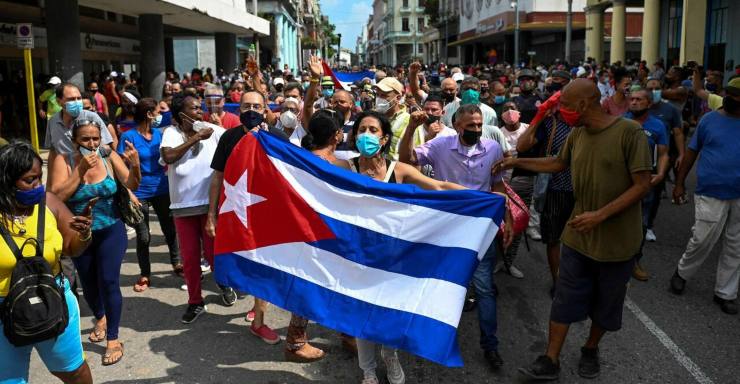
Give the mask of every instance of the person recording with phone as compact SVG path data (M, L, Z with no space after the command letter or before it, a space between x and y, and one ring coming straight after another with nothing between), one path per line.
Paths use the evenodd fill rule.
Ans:
M56 157L50 167L52 175L49 190L63 200L74 214L81 215L90 210L95 218L91 228L92 239L89 247L78 257L73 260L84 290L84 297L95 317L96 323L88 339L95 343L107 340L106 350L102 360L103 365L116 364L123 356L123 344L117 338L122 309L122 298L119 280L121 265L127 246L127 236L114 200L117 189L116 179L130 190L137 190L141 181L138 152L130 141L124 141L125 149L121 155L101 146L101 126L95 121L77 120L72 127L72 140L75 152Z

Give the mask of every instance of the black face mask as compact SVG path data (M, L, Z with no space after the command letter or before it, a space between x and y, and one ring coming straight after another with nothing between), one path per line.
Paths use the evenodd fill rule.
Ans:
M264 121L264 116L259 112L252 110L240 113L240 121L246 129L251 129L260 125Z
M547 86L546 85L546 90L550 93L554 93L562 89L563 85L560 83L554 82Z
M643 109L641 110L631 111L632 115L637 118L642 118L648 111L648 109Z
M482 135L482 131L477 132L468 130L463 130L463 134L461 138L464 144L468 146L472 146L478 143Z
M728 113L734 115L740 115L740 102L737 101L730 96L725 96L723 99L723 109Z
M428 125L432 124L440 120L440 116L437 116L432 115L428 116L426 123Z
M443 98L446 103L449 103L454 101L455 95L450 93L443 92L442 95Z
M282 92L283 90L283 85L279 85L281 84L277 85L276 84L275 88L277 92Z
M481 87L480 89L480 93L483 94L487 94L489 90L489 87Z

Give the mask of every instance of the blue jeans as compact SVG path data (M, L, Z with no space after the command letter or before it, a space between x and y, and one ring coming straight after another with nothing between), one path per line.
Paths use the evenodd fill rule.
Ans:
M496 240L494 240L485 254L479 265L474 273L472 280L478 304L478 314L480 330L480 346L485 351L497 351L498 345L498 340L496 336L497 328L497 317L495 289L493 278L493 271L496 264L496 255L497 251Z

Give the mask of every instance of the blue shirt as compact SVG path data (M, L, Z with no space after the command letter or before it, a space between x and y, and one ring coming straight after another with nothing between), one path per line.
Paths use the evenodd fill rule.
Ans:
M653 168L657 167L658 152L657 145L661 145L668 146L669 144L668 135L665 124L659 119L650 115L642 122L635 118L631 112L627 112L623 117L634 120L640 123L647 137L649 147L652 158L652 162Z
M168 186L168 180L163 166L159 164L162 135L161 131L157 129L152 129L152 137L149 141L141 135L135 128L122 134L118 146L118 151L121 155L126 149L126 141L131 142L139 153L140 166L142 177L139 187L134 193L139 199L145 199L169 193Z
M717 111L708 113L701 119L689 144L690 149L699 153L697 172L697 183L696 194L711 197L722 200L731 200L740 198L740 141L740 118L727 116Z

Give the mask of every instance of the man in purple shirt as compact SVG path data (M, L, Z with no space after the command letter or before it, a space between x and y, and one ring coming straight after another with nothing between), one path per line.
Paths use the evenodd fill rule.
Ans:
M453 182L475 190L505 193L502 172L492 176L492 166L504 157L503 151L495 140L481 139L483 122L482 113L478 106L470 104L461 106L452 117L453 126L458 135L438 137L415 148L413 144L414 129L406 129L399 147L399 157L400 161L417 166L432 165L435 179ZM493 280L493 269L496 264L496 241L494 240L474 273L473 282L478 303L478 314L480 330L480 343L485 358L495 371L504 364L498 352L498 340L496 336L497 324L495 287ZM423 110L412 113L411 119L424 121L427 117Z

